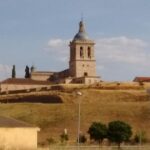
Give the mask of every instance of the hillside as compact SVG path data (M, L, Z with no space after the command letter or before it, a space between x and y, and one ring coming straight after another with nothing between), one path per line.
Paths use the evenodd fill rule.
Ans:
M20 95L1 97L1 101L5 99L5 102L13 100L19 98L20 101L23 100L23 103L4 103L6 104L1 103L0 108L0 115L10 116L30 123L38 126L42 129L39 134L39 144L45 144L47 138L53 137L57 142L61 138L59 137L65 127L66 129L67 127L69 135L70 141L73 144L76 140L77 131L78 109L78 101L80 98L81 104L81 132L86 133L90 125L94 121L100 121L106 123L112 120L122 120L127 122L132 125L134 132L142 130L148 133L150 132L150 97L145 90L140 89L136 90L110 90L88 89L79 89L84 94L79 97L72 91L51 91L35 93L30 93L25 96L20 94ZM29 99L30 96L30 99L35 99L34 103L30 103L24 100ZM57 101L54 100L52 104L47 102L56 98ZM41 103L41 100L45 101L47 103ZM147 133L147 136L150 140L150 137ZM40 101L35 101L40 98Z

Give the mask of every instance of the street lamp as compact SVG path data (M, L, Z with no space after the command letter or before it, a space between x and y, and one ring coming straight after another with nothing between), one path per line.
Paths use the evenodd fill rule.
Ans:
M77 140L78 146L78 150L80 150L80 106L81 102L79 98L78 103L78 127ZM82 96L82 93L78 91L76 93L77 96Z

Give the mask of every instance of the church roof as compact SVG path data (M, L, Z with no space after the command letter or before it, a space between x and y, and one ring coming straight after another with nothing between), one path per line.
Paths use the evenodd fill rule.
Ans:
M16 84L29 85L33 85L33 84L37 85L41 85L45 84L49 85L51 83L48 81L41 81L33 80L29 78L30 79L22 78L9 78L1 82L0 83L3 84L14 84L18 85Z
M18 120L17 120L13 118L8 117L0 116L0 128L3 127L9 128L8 127L14 128L15 126L15 128L18 127L27 127L31 128L32 127L37 127L35 126L34 126L25 122Z
M77 34L75 35L73 40L89 40L89 38L85 30L84 24L83 21L80 21L79 26L79 30Z

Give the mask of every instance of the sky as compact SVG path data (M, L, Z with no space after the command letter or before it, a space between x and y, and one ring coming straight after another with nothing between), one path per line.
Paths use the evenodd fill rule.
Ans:
M11 76L11 69L14 64L16 67L16 73L17 77L24 77L24 71L27 64L30 68L33 64L37 70L46 71L60 71L68 68L69 56L69 43L78 31L78 24L83 15L86 31L91 39L95 40L95 50L97 75L101 76L102 80L109 81L132 81L135 76L150 76L150 0L0 0L0 81Z

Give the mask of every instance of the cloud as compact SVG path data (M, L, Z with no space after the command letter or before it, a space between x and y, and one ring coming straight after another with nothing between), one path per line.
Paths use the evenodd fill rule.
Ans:
M64 63L68 62L69 58L69 40L70 42L69 38L68 40L59 39L58 38L54 39L51 39L49 40L46 48L45 47L45 51L51 55L51 57L56 58L54 59L58 61L56 62Z
M65 47L67 43L68 41L69 40L56 39L52 39L50 40L49 40L48 44L49 48L55 48L53 49L62 48L64 45Z
M132 79L135 75L139 75L139 74L143 75L150 74L150 72L146 67L150 66L150 53L149 51L150 45L146 42L140 39L136 38L130 38L125 36L122 36L118 37L98 38L94 40L96 44L95 47L95 53L96 57L98 74L102 74L107 79L115 79L119 78L121 80L126 78L127 79ZM69 43L70 39L65 40L61 39L50 39L47 45L46 52L48 52L52 58L54 53L55 60L57 57L57 63L60 63L60 65L68 64L69 58ZM113 76L111 75L114 74Z
M12 66L11 65L1 64L0 65L0 80L4 80L8 78L11 78L12 70ZM24 77L24 69L21 65L19 68L16 66L16 78L20 78Z
M0 64L0 80L6 79L6 78L10 77L12 66L7 65L3 64Z
M48 45L46 49L47 52L59 52L59 54L67 54L69 49L69 41L71 40L67 39L69 40L57 39L51 39L48 41Z
M147 43L139 39L135 39L124 37L123 36L121 37L104 38L98 39L96 41L96 53L97 57L98 57L103 60L101 61L108 62L113 62L124 63L140 65L144 65L148 63L148 60L150 56L150 54L147 54L146 48L147 50L148 45Z
M148 43L140 39L136 38L130 38L123 36L120 37L102 38L100 38L95 40L96 45L95 46L96 52L95 50L96 55L97 65L97 70L99 74L101 74L103 79L108 80L132 80L136 76L149 76L150 74L150 70L148 69L150 65L150 51L149 53L150 46ZM99 66L105 66L101 69L99 69Z

